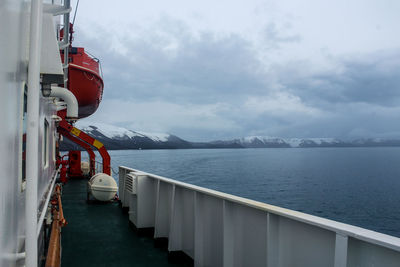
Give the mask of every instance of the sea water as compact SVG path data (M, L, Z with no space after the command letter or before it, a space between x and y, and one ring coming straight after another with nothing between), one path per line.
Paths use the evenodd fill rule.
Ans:
M134 150L110 151L113 169L117 171L119 165L122 165L204 187L279 206L354 225L380 232L400 237L400 148L395 147L373 148L274 148L252 149L198 149L176 150Z

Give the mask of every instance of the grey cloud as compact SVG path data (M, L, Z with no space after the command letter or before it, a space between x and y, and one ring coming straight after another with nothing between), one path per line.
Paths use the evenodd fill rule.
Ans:
M292 70L291 75L280 76L280 83L293 93L302 97L305 101L314 105L327 107L336 103L345 103L360 102L386 106L394 106L399 105L400 95L400 51L394 49L394 51L374 53L360 57L335 58L332 63L336 66L335 70L324 70L304 76L298 75ZM278 75L288 73L284 66ZM302 69L302 63L298 63L297 68Z
M265 34L264 38L267 46L270 48L280 48L281 45L287 43L300 42L301 40L301 36L297 34L290 34L282 33L282 31L280 31L275 23L269 23L265 28ZM290 25L286 25L285 29L290 29Z
M107 86L119 90L107 90L106 94L112 97L117 97L122 93L145 99L170 98L170 101L188 101L210 103L228 98L235 98L238 102L243 94L252 93L264 93L269 90L265 81L266 77L265 73L261 73L262 65L252 50L251 44L238 35L218 36L209 32L205 32L195 35L175 21L171 22L167 20L161 30L150 30L137 38L127 38L121 41L128 52L125 56L115 51L110 53L109 48L111 44L106 42L103 47L98 48L102 55L102 59L105 70ZM89 40L90 45L98 46L99 44ZM170 27L164 26L169 23Z
M312 61L271 63L268 68L258 57L252 44L239 35L219 36L211 32L193 33L181 22L163 18L156 26L142 30L134 36L127 35L111 37L103 41L94 39L81 39L82 43L102 59L105 78L105 99L121 100L134 99L135 103L154 103L148 107L156 110L158 101L168 107L167 102L176 105L174 113L168 117L169 110L163 110L162 122L157 122L157 112L150 116L152 126L157 124L164 125L162 129L191 140L203 140L231 138L253 134L289 137L360 137L364 134L368 137L394 135L400 132L400 128L397 124L400 118L400 87L400 51L396 50L356 56L334 57L327 59L333 67L318 69ZM266 32L273 45L269 49L275 49L283 43L300 41L300 37L293 35L282 35L276 27L270 25ZM180 118L178 114L190 109L190 105L196 105L199 111ZM202 117L203 109L216 103L224 108L211 111ZM197 125L202 118L211 122L202 128ZM129 122L130 117L119 122L134 125L135 117ZM250 98L254 104L254 109L245 105ZM226 123L227 127L216 127L214 131L211 126ZM274 113L267 105L278 107ZM118 111L117 105L107 109ZM146 128L146 121L141 121L141 126ZM118 52L118 44L124 53ZM106 115L96 114L98 119ZM181 118L185 123L176 123ZM125 113L130 107L124 107Z
M400 97L400 58L399 60L400 53L395 54L390 56L397 59L390 68L385 68L385 65L389 59L384 56L378 55L374 58L373 62L366 63L360 62L345 62L345 78L340 85L346 89L342 91L347 101L360 101L368 103L374 103L382 105L398 105Z

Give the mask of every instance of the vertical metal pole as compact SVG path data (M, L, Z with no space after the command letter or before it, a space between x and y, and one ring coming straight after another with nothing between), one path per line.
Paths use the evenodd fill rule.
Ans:
M335 248L334 267L346 267L347 265L347 260L348 242L348 237L340 234L336 232Z
M40 65L41 45L42 23L42 0L32 0L31 6L30 29L30 38L28 76L27 118L26 171L27 176L25 213L26 233L26 260L25 265L28 267L36 267L38 263L37 225L38 215L37 203L38 187L38 169L39 161L38 157L39 149L38 145L39 133L39 112L40 88Z
M70 28L69 24L70 16L69 12L65 14L64 15L64 31L63 42L66 46L64 49L64 88L67 88L68 76L68 72L69 58L68 60L69 52L69 28ZM69 9L70 7L70 0L65 0L64 5L65 9Z

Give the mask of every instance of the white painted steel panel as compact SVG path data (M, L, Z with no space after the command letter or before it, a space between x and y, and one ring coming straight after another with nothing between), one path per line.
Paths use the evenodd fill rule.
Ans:
M43 15L42 34L42 42L41 57L40 72L43 74L52 74L63 75L62 63L61 60L56 33L53 21L53 15L44 13Z
M278 222L278 243L279 256L278 265L287 267L294 266L324 266L328 267L334 265L335 240L336 234L333 232L308 224L283 217L279 217Z
M0 55L1 64L0 73L0 86L1 90L0 105L1 122L0 131L0 168L3 174L0 179L0 235L1 239L0 246L0 266L12 266L25 264L23 258L17 262L17 253L23 253L25 238L25 195L26 191L22 190L22 150L24 126L22 120L23 115L24 87L27 83L29 37L30 1L6 0L1 2L0 15L1 34L0 41L2 51ZM48 143L48 168L43 167L41 154L39 154L39 172L38 197L37 210L40 211L46 200L45 195L49 188L52 178L56 173L54 166L54 154L53 145L54 135L49 134ZM49 133L54 132L55 126L51 119L54 112L52 102L40 96L40 124L46 118L49 123ZM41 153L43 129L39 134L38 146ZM28 180L31 174L27 173Z
M145 228L154 227L155 220L156 198L156 180L148 178L146 174L136 174L136 183L137 191L141 193L141 197L137 199L137 213L138 211L137 226L139 228Z
M228 229L224 233L225 237L224 248L228 251L224 256L225 263L224 266L230 266L234 267L245 266L267 266L267 215L265 212L240 205L225 200L224 211L224 227Z
M137 199L137 195L130 193L126 192L125 195L125 199L126 197L129 209L128 215L129 213L129 220L137 227L139 227L138 222L138 216Z
M399 252L369 243L353 238L349 238L348 247L348 254L347 267L356 267L360 266L365 267L379 267L383 266L388 267L400 267L400 254Z
M223 234L223 200L196 192L195 205L195 223L194 227L195 231L194 241L195 247L195 266L223 266L223 241L224 243Z
M38 142L39 146L39 166L38 189L38 205L44 202L46 197L46 193L51 183L51 178L55 175L56 171L55 166L55 151L52 145L56 136L55 134L56 130L56 126L54 121L51 116L56 113L56 107L53 103L52 99L40 96L40 122L39 138ZM48 164L46 165L42 156L44 153L43 149L45 147L43 143L46 139L45 136L44 127L45 119L49 124L48 135L47 142L48 152L47 156Z
M123 168L119 167L119 178L118 183L119 181L118 192L119 200L121 201L122 207L128 207L128 200L125 196L126 187L125 184L125 177L126 175L129 171Z
M0 169L2 172L0 179L0 266L14 266L16 263L16 253L21 251L24 239L25 213L25 193L21 192L22 148L22 115L23 91L24 85L27 81L27 54L28 40L29 16L27 16L30 4L20 0L1 0L0 17L1 32L0 39L0 45L1 49L0 56L1 65L0 70L0 112L1 116L0 135Z
M140 199L136 194L129 192L125 191L125 198L128 194L130 199L129 203L129 218L133 224L134 223L137 228L145 228L154 227L155 221L156 199L156 185L157 181L148 178L146 174L142 174L137 172L133 174L134 178L132 187L136 188L137 192L140 192L141 196Z
M170 251L182 251L194 259L194 209L195 207L194 202L195 196L195 192L175 185L173 192L172 203L172 215L170 225L170 229L168 249Z
M157 188L156 208L155 221L155 229L154 238L166 238L169 236L171 216L172 205L173 185L158 181Z

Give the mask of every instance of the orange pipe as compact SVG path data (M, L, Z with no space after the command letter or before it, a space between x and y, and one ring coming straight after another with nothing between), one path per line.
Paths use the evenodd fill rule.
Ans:
M58 184L56 187L56 192L58 200L59 212L59 223L61 227L65 226L67 223L64 217L63 212L62 204L61 199L61 188Z
M60 233L59 216L58 212L54 209L53 216L53 221L52 228L49 245L46 261L45 267L59 267L60 265L61 256L60 251Z
M61 227L65 226L66 225L66 221L64 217L63 212L62 206L61 199L60 195L58 195L58 199L59 211L59 222Z
M61 261L61 227L65 226L67 223L64 217L63 212L61 198L61 188L58 184L55 189L55 195L56 195L59 208L58 211L55 208L53 211L53 220L51 233L47 256L46 260L45 267L60 267Z

